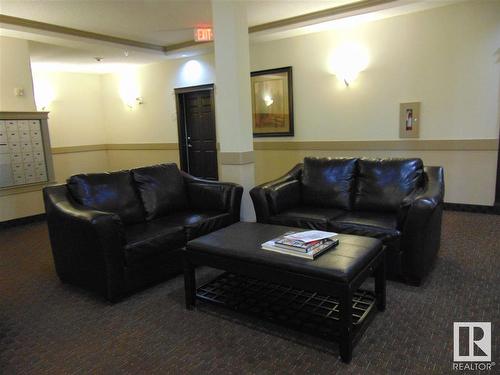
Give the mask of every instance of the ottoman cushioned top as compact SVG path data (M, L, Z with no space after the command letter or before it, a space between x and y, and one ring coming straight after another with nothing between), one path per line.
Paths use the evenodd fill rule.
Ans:
M382 243L377 239L367 237L339 234L339 245L330 250L313 260L277 253L261 249L261 244L290 231L304 231L304 229L275 225L240 222L188 242L187 247L188 252L198 252L267 266L328 280L343 282L349 282L381 251Z

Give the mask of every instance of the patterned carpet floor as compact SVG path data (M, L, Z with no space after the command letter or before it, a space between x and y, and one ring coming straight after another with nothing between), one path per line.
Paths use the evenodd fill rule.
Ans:
M55 275L45 221L0 230L0 374L334 374L426 374L461 373L453 370L453 321L491 321L493 325L493 362L500 359L500 216L447 211L444 215L441 251L434 270L423 285L417 288L389 281L387 289L387 310L377 315L354 350L353 360L349 366L339 361L337 344L204 304L192 312L184 310L182 277L178 277L138 293L115 305L107 303L98 297L77 288L61 284ZM209 280L219 272L206 268L198 271L200 281Z

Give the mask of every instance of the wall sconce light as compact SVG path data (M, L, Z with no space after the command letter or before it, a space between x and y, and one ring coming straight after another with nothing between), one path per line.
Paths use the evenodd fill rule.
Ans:
M45 111L53 101L55 97L54 91L52 87L48 81L44 79L34 80L34 93L36 106L40 111Z
M136 97L135 100L131 99L126 101L125 104L130 110L133 110L137 105L141 105L145 103L144 102L143 97Z
M120 79L119 92L121 98L124 103L130 110L134 109L138 105L140 105L144 103L143 97L140 94L139 85L138 83L137 72L133 70L127 70L121 73Z
M189 83L198 82L202 76L203 72L203 68L200 62L196 60L188 60L190 61L186 62L182 68L182 79L187 83Z
M331 56L330 65L331 72L336 75L338 79L344 83L347 88L357 77L361 71L365 70L368 65L369 60L367 50L358 44L344 44L335 50Z

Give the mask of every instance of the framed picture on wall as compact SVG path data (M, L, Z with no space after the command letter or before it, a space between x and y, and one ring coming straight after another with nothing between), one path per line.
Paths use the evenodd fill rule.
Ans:
M251 75L253 134L254 137L288 136L294 136L293 100L292 67L281 68L252 72Z

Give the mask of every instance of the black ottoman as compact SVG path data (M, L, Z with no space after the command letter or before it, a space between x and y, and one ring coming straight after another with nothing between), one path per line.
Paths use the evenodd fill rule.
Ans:
M382 312L385 308L385 282L384 249L380 241L373 238L349 235L339 235L339 245L314 260L310 260L263 250L260 245L291 230L304 231L304 229L257 223L237 223L188 242L184 255L186 307L190 309L194 307L196 298L229 306L241 311L246 298L251 295L253 300L258 300L259 295L272 300L290 300L286 302L289 319L284 321L295 321L307 311L312 312L324 317L325 324L332 324L338 329L330 335L339 342L341 359L345 362L351 362L353 344L360 338L377 307ZM196 290L195 267L201 265L209 266L231 272ZM358 292L360 285L373 273L375 277L375 293ZM244 288L260 283L259 287L249 291ZM273 298L280 292L279 298ZM248 282L248 277L255 281ZM263 316L270 316L268 311Z

